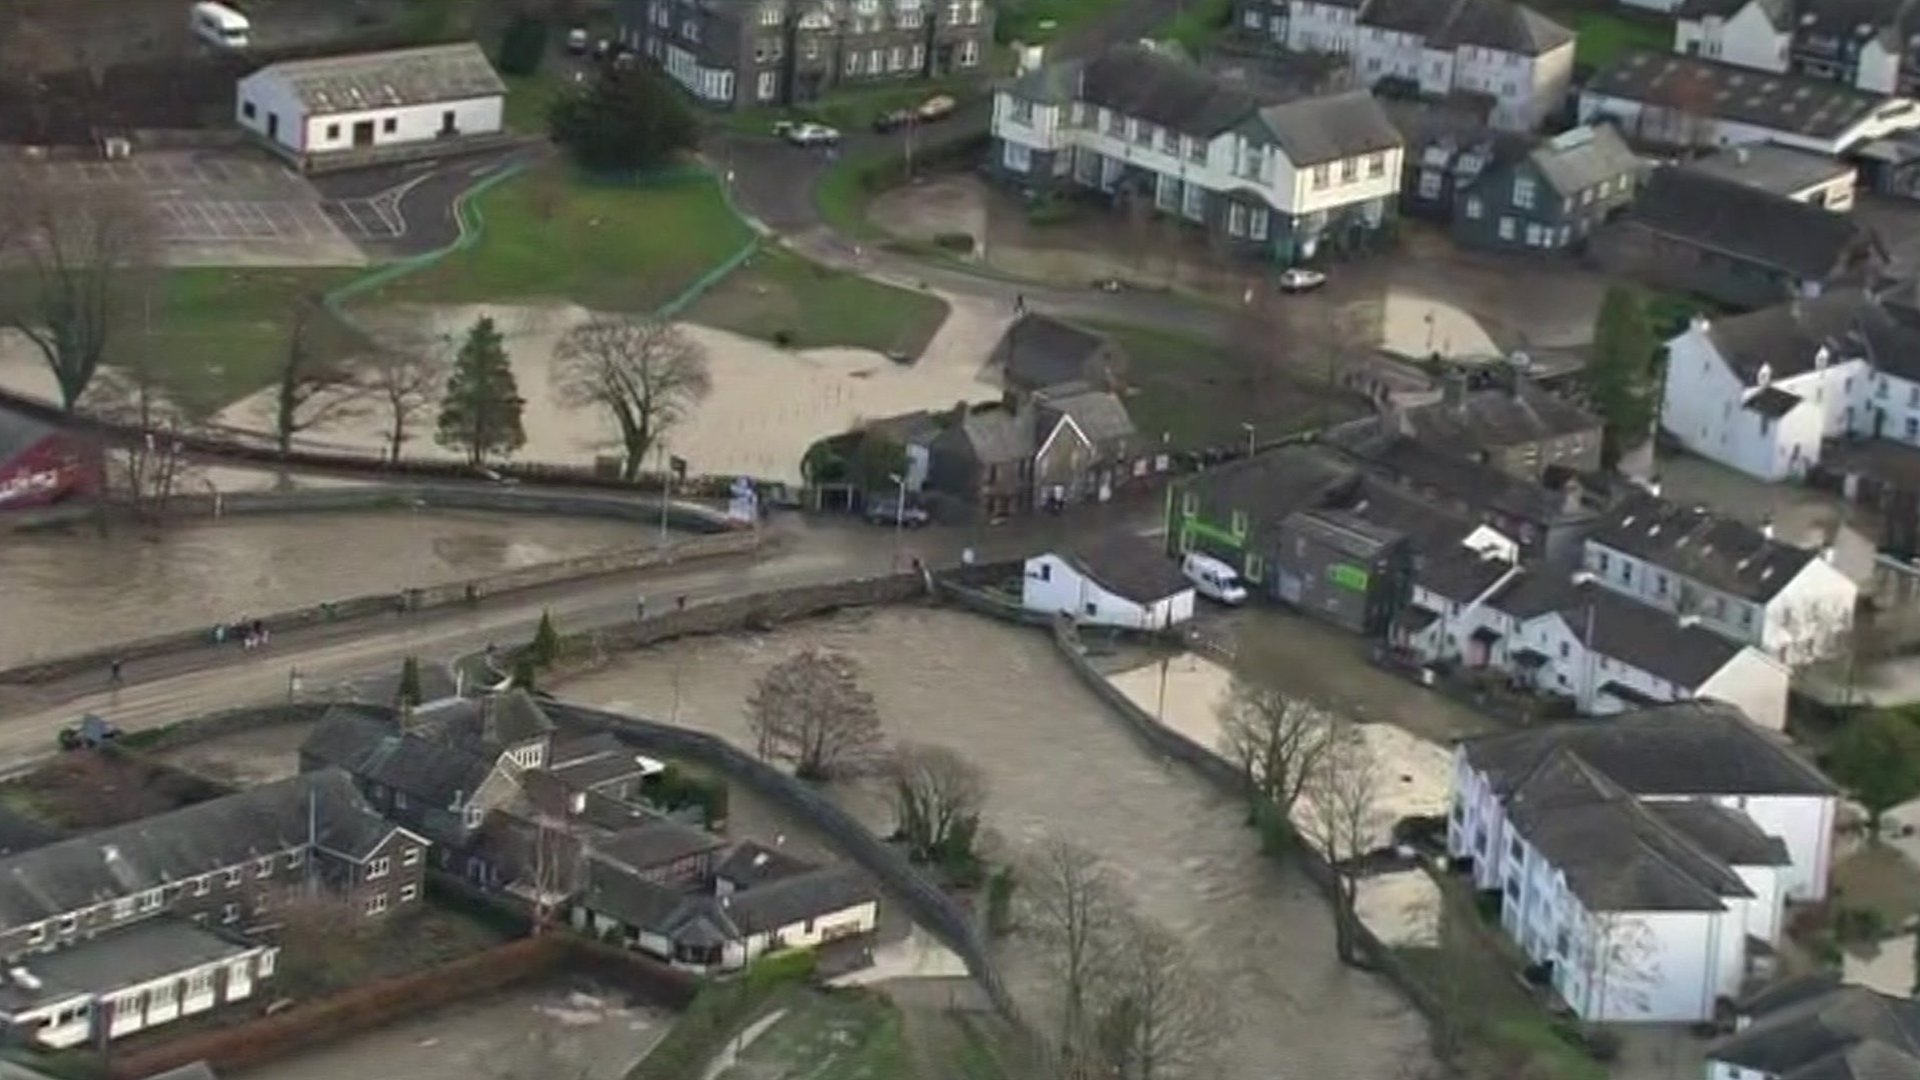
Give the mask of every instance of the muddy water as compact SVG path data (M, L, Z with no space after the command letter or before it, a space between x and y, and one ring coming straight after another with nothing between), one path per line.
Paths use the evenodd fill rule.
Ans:
M948 744L968 754L986 771L992 788L986 823L994 844L1017 845L1055 834L1087 846L1116 868L1140 908L1174 928L1190 943L1197 963L1220 982L1238 1023L1223 1049L1223 1077L1235 1080L1383 1080L1425 1060L1423 1023L1385 982L1341 968L1333 959L1331 918L1325 904L1302 877L1259 856L1240 809L1187 772L1142 751L1034 633L955 613L896 609L819 621L766 636L687 641L642 653L619 668L568 682L559 692L570 699L623 708L709 730L748 744L742 703L755 679L769 666L807 644L837 647L861 657L891 735ZM1042 980L1014 943L1006 964L1015 992L1041 1009ZM872 792L843 792L846 804L881 829L887 816Z
M621 522L460 513L398 511L230 518L223 522L186 524L148 535L129 530L103 535L91 528L0 535L0 666L69 653L101 644L337 599L456 580L656 539L657 530Z

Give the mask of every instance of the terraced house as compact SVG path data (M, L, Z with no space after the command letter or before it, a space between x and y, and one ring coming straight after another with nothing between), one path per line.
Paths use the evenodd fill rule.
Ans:
M617 0L620 42L651 60L699 102L719 109L805 103L844 85L887 80L911 80L979 70L992 44L993 10L985 0Z
M1435 97L1464 92L1492 99L1491 124L1501 130L1532 131L1562 106L1572 83L1575 37L1569 29L1525 6L1505 0L1237 0L1236 26L1297 51L1347 56L1357 84L1372 87L1388 79Z
M1065 189L1090 189L1122 200L1145 200L1156 213L1202 226L1229 250L1286 264L1313 258L1325 248L1357 245L1382 228L1393 214L1401 177L1403 139L1366 90L1287 101L1263 99L1245 85L1216 77L1181 59L1141 46L1124 46L1090 60L1071 60L1040 67L995 95L989 168L1001 181L1038 195Z

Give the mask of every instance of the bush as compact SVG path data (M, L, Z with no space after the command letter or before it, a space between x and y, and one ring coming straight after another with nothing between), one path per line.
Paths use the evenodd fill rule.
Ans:
M971 234L959 232L939 233L933 237L933 243L939 248L965 255L973 253L975 242Z
M544 21L530 14L522 13L514 17L505 28L497 58L497 67L504 76L530 76L538 71L546 53L548 41L548 27Z
M1078 208L1075 204L1067 200L1055 197L1046 197L1032 203L1027 209L1028 223L1035 226L1047 226L1067 223L1077 216Z
M701 1070L737 1031L755 1018L782 988L812 977L816 958L810 950L797 950L765 956L750 965L742 975L729 981L707 983L667 1034L627 1075L627 1080L681 1080L700 1075Z
M629 67L607 69L583 88L565 94L553 104L548 120L553 140L568 150L578 165L596 173L629 174L658 168L697 143L698 126L676 89L643 63Z
M796 337L793 331L786 329L775 330L772 336L773 343L779 348L785 349L794 347Z
M1613 1030L1581 1024L1570 1020L1556 1020L1550 1025L1554 1034L1569 1045L1579 1050L1592 1060L1604 1064L1612 1062L1618 1058L1622 1044L1621 1036Z
M560 655L560 641L549 610L543 610L542 616L535 633L525 653L525 658L530 660L536 666L542 668L550 667Z
M1887 928L1883 915L1876 909L1865 907L1841 907L1835 912L1833 920L1833 936L1839 944L1878 942L1884 936Z
M988 933L1001 937L1012 929L1012 899L1017 884L1011 867L1003 866L995 869L988 879L987 890L986 920Z
M650 779L645 790L647 797L662 809L670 812L692 806L699 808L708 827L717 828L726 821L729 803L728 786L723 779L688 774L677 765L669 763L663 771Z

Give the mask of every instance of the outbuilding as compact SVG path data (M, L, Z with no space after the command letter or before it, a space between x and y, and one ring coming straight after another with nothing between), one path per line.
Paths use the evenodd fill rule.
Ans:
M478 46L469 42L398 50L286 61L266 66L239 80L236 120L273 150L307 171L438 153L453 143L502 133L505 85Z
M1132 535L1115 535L1097 541L1032 556L1025 562L1022 595L1023 608L1050 615L1066 614L1082 625L1110 626L1138 630L1160 630L1187 622L1194 614L1194 589L1169 559L1154 546Z

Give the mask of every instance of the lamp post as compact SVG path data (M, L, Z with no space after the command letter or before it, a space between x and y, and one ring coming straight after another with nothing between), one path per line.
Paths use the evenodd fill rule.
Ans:
M1255 425L1251 422L1242 422L1241 427L1245 431L1247 439L1247 455L1250 459L1255 454L1256 436L1256 430Z
M904 471L900 473L888 473L888 479L896 483L897 488L895 514L895 538L894 561L896 570L900 565L903 552L904 508L906 475Z

